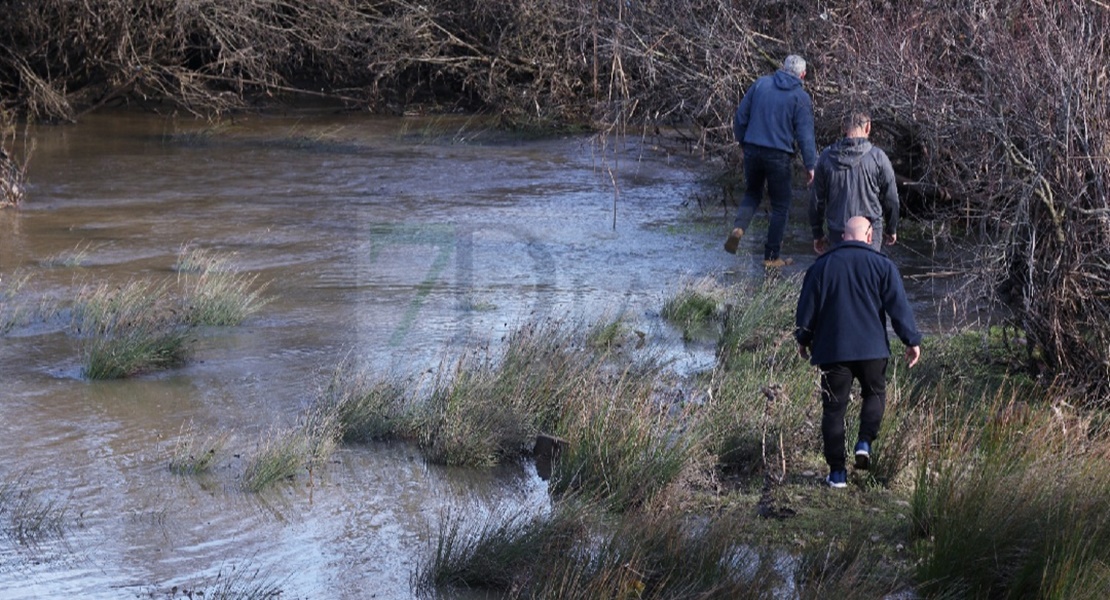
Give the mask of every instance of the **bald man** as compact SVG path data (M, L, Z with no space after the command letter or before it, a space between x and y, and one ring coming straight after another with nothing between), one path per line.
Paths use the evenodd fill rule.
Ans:
M801 356L819 367L823 414L822 431L825 458L830 471L826 481L833 488L847 487L844 419L854 379L860 381L861 399L858 440L855 448L855 468L863 470L870 468L872 443L877 438L885 410L887 365L891 352L886 328L888 316L893 330L905 347L905 358L911 368L919 361L922 336L916 326L899 271L892 260L872 248L872 222L864 216L854 216L847 221L842 242L820 256L806 272L797 305L795 335Z

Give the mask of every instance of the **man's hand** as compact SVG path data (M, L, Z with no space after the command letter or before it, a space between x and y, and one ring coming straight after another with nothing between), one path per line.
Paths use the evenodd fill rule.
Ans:
M909 368L913 368L919 360L921 355L921 351L919 346L913 346L911 347L907 347L905 351L905 359L907 360Z
M888 234L884 233L883 236L885 245L892 246L896 244L897 238L897 234Z
M803 345L799 344L798 349L799 356L803 359L808 361L810 357L808 347Z
M819 255L824 254L828 249L828 239L826 235L822 237L814 240L813 243L813 247L816 254Z
M813 182L815 175L815 171L813 170L808 170L808 177L807 186L811 185Z

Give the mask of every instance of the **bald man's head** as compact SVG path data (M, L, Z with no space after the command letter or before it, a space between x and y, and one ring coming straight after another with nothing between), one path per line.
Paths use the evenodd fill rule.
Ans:
M856 216L849 219L846 224L843 236L844 241L858 241L870 244L870 239L872 232L872 224L868 218L861 216Z

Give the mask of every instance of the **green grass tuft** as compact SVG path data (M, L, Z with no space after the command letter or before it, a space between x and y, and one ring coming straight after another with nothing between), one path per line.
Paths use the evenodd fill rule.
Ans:
M721 320L725 306L723 301L728 291L711 278L707 277L684 286L665 300L660 314L663 318L681 328L686 338L697 337L716 332Z
M317 401L318 410L326 414L333 414L339 431L338 436L343 443L362 443L390 439L410 439L414 436L411 407L411 393L407 382L398 377L380 377L347 361L336 368L328 385Z
M176 267L184 296L183 301L185 320L192 325L226 326L237 325L266 305L270 300L262 296L265 286L255 286L258 277L234 272L229 269L230 257L208 250L186 246L180 251Z
M174 309L169 285L164 282L136 281L117 287L106 284L82 290L74 307L72 327L81 337L85 376L91 379L109 379L126 377L142 372L173 367L185 363L189 355L190 328L182 322Z

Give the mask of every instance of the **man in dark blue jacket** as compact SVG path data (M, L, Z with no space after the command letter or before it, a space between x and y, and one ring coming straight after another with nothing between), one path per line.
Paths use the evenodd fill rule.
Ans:
M856 469L870 468L871 445L878 435L885 408L887 363L891 353L886 327L888 315L894 332L905 346L905 357L911 368L919 361L921 337L898 270L892 260L871 248L873 230L870 219L857 215L846 222L843 242L821 255L806 272L797 305L795 337L799 345L799 354L819 367L823 414L822 431L825 458L831 472L826 480L830 486L841 488L847 485L844 420L853 380L859 380L862 397L858 438L855 450Z
M735 253L741 240L762 200L763 190L766 185L772 211L764 252L765 267L780 267L793 262L780 257L781 246L785 232L792 195L792 159L797 145L808 174L808 183L812 183L817 157L814 135L813 107L810 95L802 88L807 66L805 60L798 55L790 55L784 61L783 68L770 75L759 78L746 92L734 116L734 134L742 149L746 190L735 218L734 227L724 245L726 252Z

